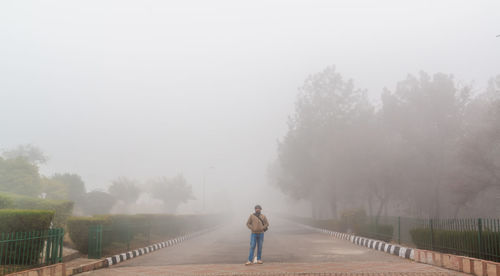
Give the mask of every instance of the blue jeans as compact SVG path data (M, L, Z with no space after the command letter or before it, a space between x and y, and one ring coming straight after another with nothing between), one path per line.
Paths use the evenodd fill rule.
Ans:
M262 254L262 249L264 238L264 233L252 233L251 236L250 249L248 261L252 262L254 257L254 253L256 245L257 245L257 260L261 260Z

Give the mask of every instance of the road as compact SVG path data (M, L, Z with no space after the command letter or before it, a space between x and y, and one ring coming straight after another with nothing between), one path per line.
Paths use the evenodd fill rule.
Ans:
M249 241L249 230L244 226L244 218L241 224L235 223L222 227L217 230L144 256L138 257L112 267L82 274L100 276L117 275L290 275L297 273L311 273L311 275L465 275L440 268L417 263L388 254L355 245L347 241L334 238L283 220L273 220L270 230L266 233L263 250L263 265L243 266L248 257Z

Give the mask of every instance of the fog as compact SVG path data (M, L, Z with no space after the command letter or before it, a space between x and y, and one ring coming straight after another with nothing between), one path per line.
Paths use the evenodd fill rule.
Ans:
M471 94L478 94L487 89L488 80L500 73L500 1L155 1L25 1L3 0L0 4L0 148L6 150L24 144L34 144L48 156L48 161L40 166L41 174L49 176L55 173L74 173L81 176L88 191L97 190L106 191L117 177L128 177L143 185L154 179L182 174L193 190L194 199L180 205L180 213L202 212L203 208L203 186L205 182L207 212L226 211L251 212L254 204L262 204L264 211L289 211L291 206L310 207L307 199L296 202L269 181L268 169L278 157L278 144L287 134L289 117L294 114L299 89L307 78L333 65L345 79L354 79L355 87L367 91L367 97L377 109L382 105L381 95L385 87L394 92L397 83L422 70L430 74L441 72L453 75L457 84L471 87ZM140 205L133 212L157 211L159 205L143 195L140 201L151 206Z

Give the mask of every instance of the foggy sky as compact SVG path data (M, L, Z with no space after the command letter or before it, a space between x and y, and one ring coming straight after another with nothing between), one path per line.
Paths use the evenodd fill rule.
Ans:
M477 90L484 87L488 78L500 73L500 25L500 1L124 1L32 1L2 0L0 4L0 148L5 149L28 143L35 144L49 155L49 162L41 168L43 174L71 172L82 175L88 190L98 189L105 190L116 176L127 176L140 180L183 173L194 189L195 196L201 199L201 184L207 167L214 166L215 170L207 170L207 190L212 208L220 205L225 194L240 204L271 203L271 196L256 196L259 190L274 191L266 186L266 167L275 158L276 142L286 131L287 116L292 113L298 88L307 76L333 64L347 78L353 78L358 87L367 89L375 102L384 87L392 88L409 73L421 71L452 73L463 83L473 82ZM199 199L190 209L200 208Z

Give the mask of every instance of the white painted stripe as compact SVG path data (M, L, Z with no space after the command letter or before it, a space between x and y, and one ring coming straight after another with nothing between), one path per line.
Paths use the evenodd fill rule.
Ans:
M113 258L110 257L106 258L106 259L108 263L108 267L109 266L113 265L112 259Z
M403 247L400 247L399 256L400 257L405 258L405 256L407 248Z

